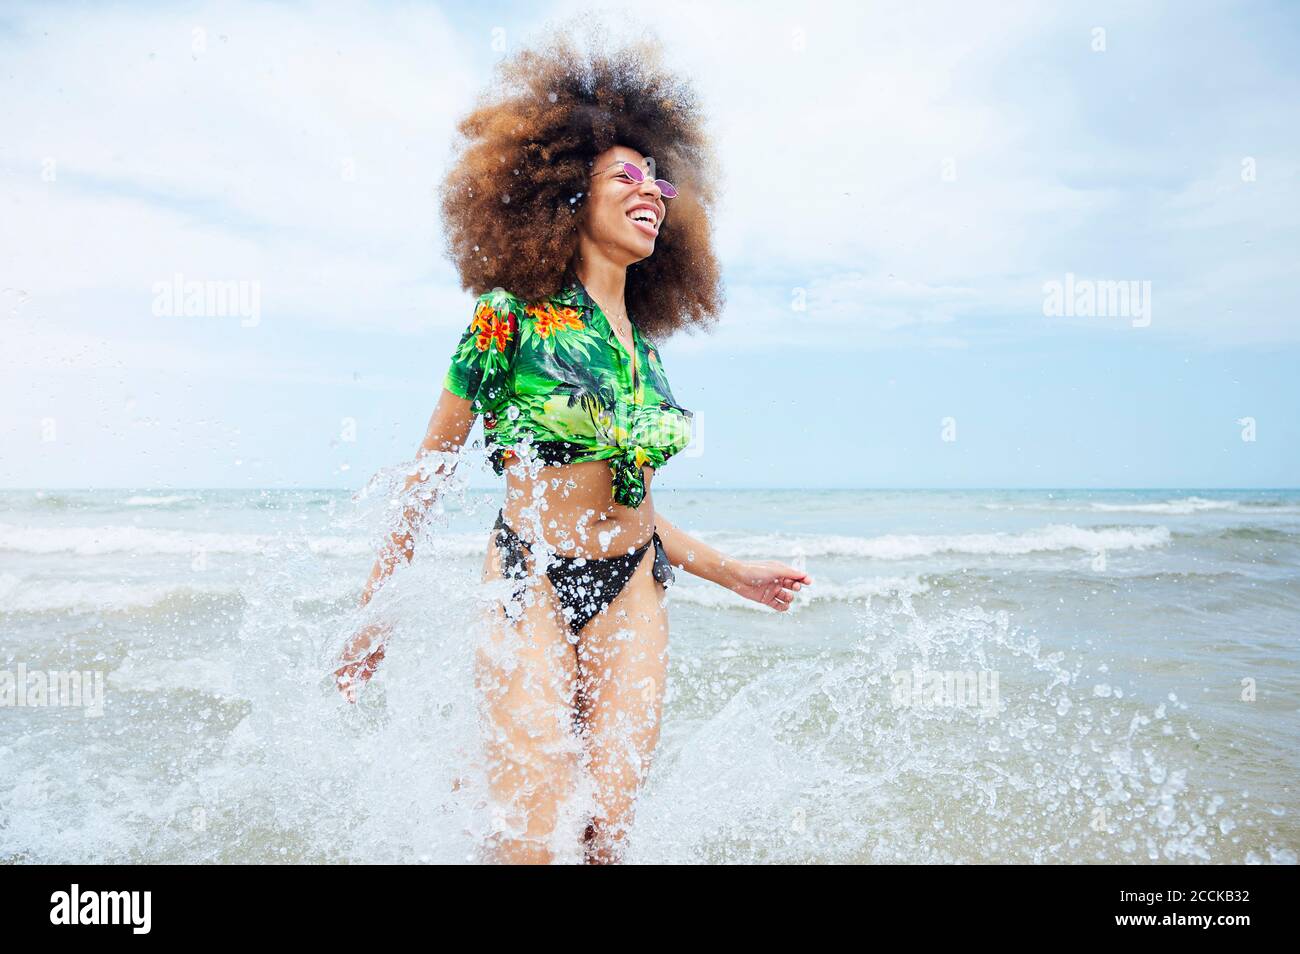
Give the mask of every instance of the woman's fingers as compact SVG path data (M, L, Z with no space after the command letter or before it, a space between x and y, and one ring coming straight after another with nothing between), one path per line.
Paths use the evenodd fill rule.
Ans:
M349 666L345 666L335 671L336 685L339 691L348 703L355 703L357 698L354 675Z
M382 643L363 658L346 662L334 671L337 687L349 703L356 703L358 683L367 683L375 672L380 661L384 658L386 651Z
M789 609L798 593L804 586L811 585L813 581L809 575L790 566L772 561L752 565L753 573L751 585L755 591L751 598L780 612L784 612Z
M782 575L781 580L785 586L790 586L796 584L807 585L813 582L811 576L804 572L788 566L782 566L781 571Z
M774 608L783 611L788 610L794 598L794 593L787 589L781 588L776 591L768 602Z

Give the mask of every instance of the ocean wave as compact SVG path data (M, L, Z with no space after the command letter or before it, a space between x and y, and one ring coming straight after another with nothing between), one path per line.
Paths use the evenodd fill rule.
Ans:
M928 591L931 585L916 577L887 577L854 580L841 583L821 581L798 592L789 612L794 613L806 605L822 602L852 602L877 597L915 596ZM712 609L743 609L768 613L772 611L764 605L743 598L721 587L699 584L675 585L669 589L672 601Z
M1172 532L1164 526L1082 527L1070 524L1054 524L1026 531L959 534L889 534L872 537L828 535L800 536L788 534L743 535L706 531L699 534L735 556L764 558L843 557L883 560L908 560L948 554L987 556L1017 556L1067 551L1098 552L1159 548L1169 544ZM375 553L375 543L365 534L344 535L262 534L121 526L43 528L0 524L0 551L43 555L70 553L86 557L116 554L196 556L203 554L256 555L298 550L325 557L357 557ZM430 540L434 553L447 558L481 558L487 545L486 532L434 533Z
M1276 513L1300 513L1300 507L1279 504L1275 505L1265 504L1249 501L1227 500L1212 500L1195 496L1159 502L1147 503L1113 503L1093 502L1090 506L1093 511L1110 513L1121 512L1184 515L1195 513L1215 511L1236 512L1253 512L1266 511Z
M192 494L178 494L161 496L139 495L134 495L123 501L122 505L129 507L171 507L179 503L197 502L203 499L200 495Z
M244 504L252 509L277 511L292 508L325 508L342 504L346 501L346 497L342 492L334 497L316 494L308 495L302 492L283 491L273 495L261 496Z
M700 531L697 535L734 556L759 558L848 557L888 560L912 559L948 553L1005 556L1076 550L1091 552L1158 548L1169 544L1172 535L1166 527L1123 526L1085 527L1055 524L1020 533L1000 532L980 534L928 535L890 534L872 537L828 535L760 534L748 535L717 531ZM487 545L486 532L434 533L433 548L442 556L481 559Z
M89 612L120 612L147 609L173 609L179 612L193 612L197 603L239 599L239 589L232 585L203 584L147 583L132 584L108 581L62 580L27 580L10 573L0 573L0 613Z
M1294 543L1300 541L1300 533L1288 531L1273 527L1254 525L1240 525L1223 529L1208 535L1214 538L1231 541L1246 540L1257 542L1273 542ZM1175 533L1175 537L1183 537L1204 539L1207 534Z
M80 508L85 505L85 500L72 494L43 491L37 491L29 493L12 491L0 493L0 499L7 508L40 512L61 512Z
M1097 501L1012 503L994 502L982 504L983 509L1005 511L1091 512L1099 513L1139 513L1182 516L1205 512L1255 513L1262 514L1300 514L1300 505L1285 501L1249 500L1215 500L1194 496L1149 503L1129 502L1110 503Z
M946 554L964 554L994 556L1014 556L1075 550L1090 552L1149 549L1167 546L1172 536L1166 527L1081 527L1070 524L1054 524L1019 533L1001 532L974 534L934 535L911 535L891 534L874 537L820 536L802 538L780 535L742 537L729 543L728 550L745 555L769 555L777 553L793 553L800 556L852 557L885 560L906 560Z
M201 553L240 554L263 554L278 550L304 547L314 554L326 556L354 556L372 552L372 544L364 537L279 535L184 531L170 529L121 526L51 528L25 527L0 523L0 550L36 554L72 553L85 556L127 553L142 555L197 555Z

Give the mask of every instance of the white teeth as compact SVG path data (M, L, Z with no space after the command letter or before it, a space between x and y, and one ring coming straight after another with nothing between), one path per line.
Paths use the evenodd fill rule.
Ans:
M649 210L639 209L630 214L630 218L634 221L644 221L653 227L657 224L657 215Z

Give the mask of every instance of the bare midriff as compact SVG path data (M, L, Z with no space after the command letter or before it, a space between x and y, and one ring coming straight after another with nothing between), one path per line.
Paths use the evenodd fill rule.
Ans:
M649 540L654 532L654 507L650 489L654 468L643 466L647 491L638 509L613 502L611 469L607 461L587 462L541 467L534 479L520 466L507 467L507 498L503 508L506 523L530 546L540 535L562 557L597 559L624 555Z

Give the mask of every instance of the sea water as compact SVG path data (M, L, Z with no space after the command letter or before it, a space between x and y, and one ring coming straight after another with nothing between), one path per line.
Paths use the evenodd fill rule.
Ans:
M679 571L668 596L671 659L661 743L639 804L627 860L640 863L829 862L1295 863L1300 831L1295 783L1300 742L1300 491L1062 491L672 490L656 487L655 506L678 526L735 557L786 561L816 578L788 613L780 614ZM342 702L328 675L360 617L356 603L383 528L382 497L343 490L6 491L0 494L0 690L11 689L0 711L0 862L472 862L492 822L478 759L472 652L486 597L477 580L502 490L482 488L448 496L414 563L400 569L370 607L394 626L385 661L354 707ZM99 710L58 691L76 673L103 684ZM49 678L44 699L18 698L22 690Z

